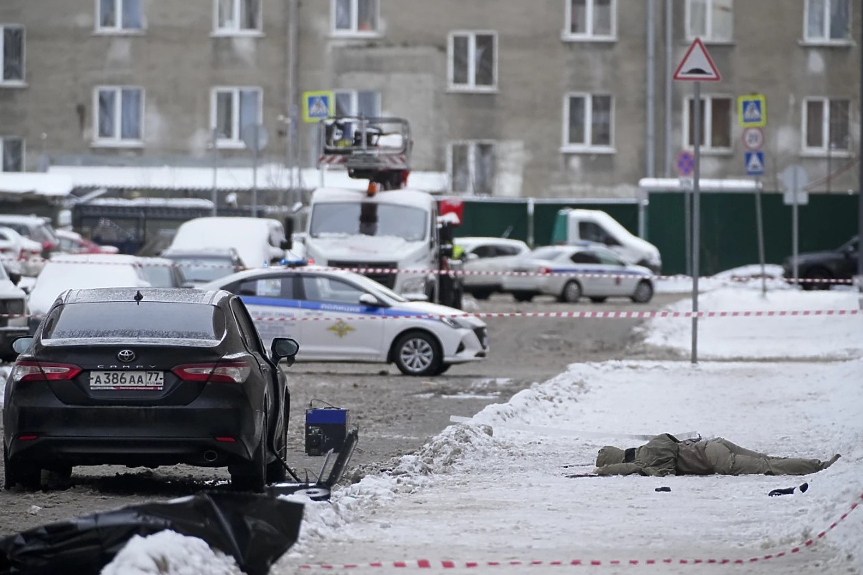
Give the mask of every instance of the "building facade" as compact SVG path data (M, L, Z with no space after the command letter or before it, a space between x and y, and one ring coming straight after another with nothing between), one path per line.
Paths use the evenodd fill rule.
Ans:
M574 198L635 197L640 177L675 177L677 153L693 147L693 85L669 78L694 38L701 37L722 76L722 82L702 84L702 178L745 177L743 130L738 120L737 97L763 93L767 102L763 149L765 188L779 189L778 174L788 166L801 164L808 172L812 190L835 193L858 189L856 162L860 148L861 13L850 0L321 0L38 0L4 0L0 5L0 148L3 170L43 171L59 165L148 166L204 166L214 162L249 164L248 126L263 125L269 136L261 154L265 159L303 168L316 165L316 124L303 121L303 92L332 91L338 113L406 117L411 123L414 141L413 170L447 173L452 192L473 195Z

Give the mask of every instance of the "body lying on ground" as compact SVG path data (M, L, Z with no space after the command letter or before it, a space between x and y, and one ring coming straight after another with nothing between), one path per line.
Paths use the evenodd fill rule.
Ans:
M599 475L621 475L636 474L654 476L679 475L708 475L712 474L735 475L755 474L776 475L806 475L825 469L834 463L840 456L836 454L826 462L816 459L776 457L743 448L723 438L697 439L682 441L667 433L653 437L647 444L635 448L623 449L612 446L606 446L600 449L597 456L595 473Z

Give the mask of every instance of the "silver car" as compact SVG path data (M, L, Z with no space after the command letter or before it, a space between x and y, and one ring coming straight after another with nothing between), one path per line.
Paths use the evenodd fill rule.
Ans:
M524 241L504 238L484 237L464 237L455 239L455 244L464 249L462 269L467 272L462 279L464 291L472 295L477 299L484 300L494 293L502 291L502 281L503 273L510 271L513 265L518 259L530 253L530 249Z
M572 246L549 246L538 248L519 261L513 268L514 273L523 272L525 275L505 275L502 280L502 291L511 293L517 301L530 301L535 295L553 295L560 301L574 303L584 296L597 303L603 302L609 297L627 297L637 303L648 303L654 295L653 273L647 268L626 263L606 247L596 244Z

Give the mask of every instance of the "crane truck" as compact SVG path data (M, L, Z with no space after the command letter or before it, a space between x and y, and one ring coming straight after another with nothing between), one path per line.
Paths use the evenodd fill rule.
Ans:
M319 167L339 166L345 168L351 178L369 180L366 191L323 186L314 190L311 195L305 247L306 257L318 265L354 269L409 299L425 299L460 309L462 305L462 289L460 277L453 273L452 250L452 228L459 223L452 215L441 215L438 200L429 192L408 187L412 142L409 122L402 118L338 116L320 121L318 139L320 144Z

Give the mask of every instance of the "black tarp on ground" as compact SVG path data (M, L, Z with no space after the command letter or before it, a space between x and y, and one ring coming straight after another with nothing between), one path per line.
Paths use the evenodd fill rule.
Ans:
M0 574L55 575L59 573L74 573L78 575L98 574L134 535L146 536L164 530L173 530L183 535L197 537L205 541L213 548L233 557L244 572L250 575L267 575L270 566L297 541L303 514L303 505L266 496L242 493L206 492L165 503L148 503L46 525L0 539Z

